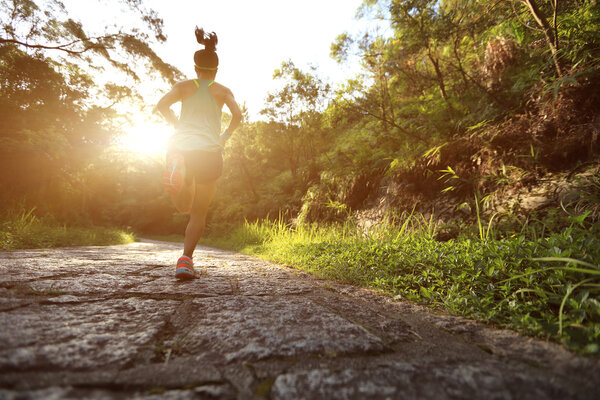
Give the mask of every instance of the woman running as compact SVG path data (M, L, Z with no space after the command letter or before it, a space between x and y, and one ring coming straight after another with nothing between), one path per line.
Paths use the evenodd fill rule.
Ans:
M205 227L207 211L214 194L217 180L221 175L223 166L222 153L225 141L229 138L241 121L242 115L231 91L226 87L214 81L217 72L219 60L216 51L218 39L215 33L207 33L196 27L195 33L198 43L203 44L205 49L194 52L194 61L197 78L176 83L171 90L160 99L156 108L168 123L175 127L174 134L169 138L167 152L167 170L163 179L163 184L178 211L191 214L186 228L183 255L178 259L175 276L180 279L189 279L198 278L199 274L193 267L193 253ZM221 134L221 109L225 103L232 115L232 119L226 130ZM170 107L181 100L181 111L179 119Z

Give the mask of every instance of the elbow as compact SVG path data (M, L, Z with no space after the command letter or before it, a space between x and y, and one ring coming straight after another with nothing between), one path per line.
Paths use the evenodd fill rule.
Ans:
M243 120L243 116L241 111L238 106L238 108L235 111L234 116L237 122L239 123Z
M236 126L238 126L241 122L243 118L241 112L236 112L232 113L231 125Z
M165 114L165 113L168 108L168 107L162 99L161 98L155 107L155 110L159 111L161 114Z

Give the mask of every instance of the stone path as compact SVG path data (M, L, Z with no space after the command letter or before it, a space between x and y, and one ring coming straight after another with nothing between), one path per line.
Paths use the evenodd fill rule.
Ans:
M154 242L119 246L29 250L0 253L0 399L229 399L600 399L600 361L576 356L558 346L534 340L455 317L437 315L411 303L392 300L369 291L312 278L306 274L240 254L200 247L195 256L203 271L202 279L186 282L175 281L173 262L179 255L181 245Z

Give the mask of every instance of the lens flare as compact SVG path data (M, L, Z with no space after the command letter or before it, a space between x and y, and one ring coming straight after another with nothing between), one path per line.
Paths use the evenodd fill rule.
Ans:
M171 128L165 124L154 123L150 122L142 122L127 129L125 134L119 141L118 146L133 152L142 153L153 155L165 152L167 140L172 132Z

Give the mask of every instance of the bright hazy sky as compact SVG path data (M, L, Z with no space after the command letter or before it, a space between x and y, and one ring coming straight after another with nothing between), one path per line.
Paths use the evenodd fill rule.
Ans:
M330 46L337 36L345 31L358 32L366 23L353 19L362 0L218 0L209 1L148 0L147 4L163 17L168 41L160 53L169 62L177 67L188 77L194 77L193 52L201 48L195 40L193 32L196 24L218 34L219 42L217 49L220 59L220 67L216 80L230 88L240 103L246 102L251 115L256 115L263 107L265 94L274 88L272 81L273 71L284 61L290 59L299 67L305 67L309 64L316 66L320 76L334 82L352 74L349 68L338 64L329 57Z
M355 74L358 68L339 64L329 57L330 46L337 36L345 31L356 33L364 31L370 23L354 19L356 12L363 0L202 0L145 0L144 5L157 11L164 20L164 30L168 38L167 43L153 47L165 61L177 67L189 78L195 77L193 66L193 53L202 47L195 41L194 30L196 25L218 34L219 42L217 49L220 60L220 66L217 81L229 87L234 93L239 103L246 103L251 117L257 117L264 104L265 95L275 88L272 78L273 72L283 61L292 60L298 67L306 69L308 65L317 66L319 77L333 84L341 82ZM114 23L127 25L125 7L112 2L97 0L64 0L67 10L72 11L72 16L82 21L84 26L102 26ZM144 94L146 102L157 102L160 93L150 92Z

